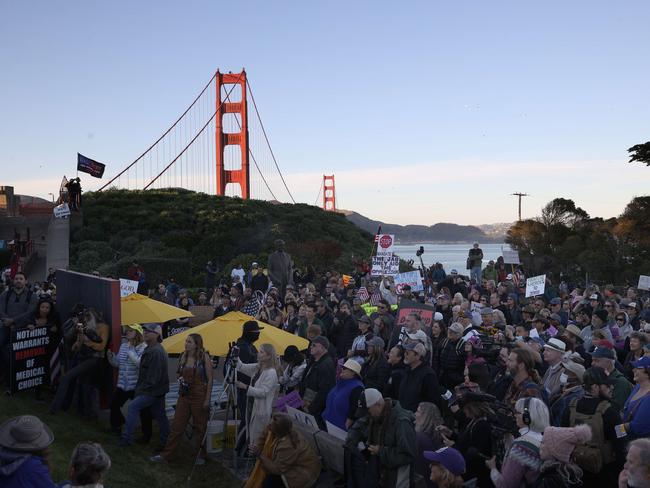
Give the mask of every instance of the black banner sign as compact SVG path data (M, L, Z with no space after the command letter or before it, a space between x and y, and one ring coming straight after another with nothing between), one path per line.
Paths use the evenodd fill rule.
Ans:
M423 304L410 300L403 299L400 302L396 320L396 325L401 326L405 325L406 317L411 313L417 313L421 319L424 326L431 326L435 310L434 306Z
M49 334L47 327L37 327L33 329L12 329L11 336L11 353L10 360L11 382L11 392L14 393L34 388L49 383L50 375L50 343L52 339Z

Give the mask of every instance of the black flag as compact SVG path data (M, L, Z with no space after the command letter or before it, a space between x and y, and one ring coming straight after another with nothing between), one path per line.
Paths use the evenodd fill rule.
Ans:
M78 159L77 170L83 172L88 173L92 176L98 178L102 178L105 169L105 165L103 164L88 158L78 153Z

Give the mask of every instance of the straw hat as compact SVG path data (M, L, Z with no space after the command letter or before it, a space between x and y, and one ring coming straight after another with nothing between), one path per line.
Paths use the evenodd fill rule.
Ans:
M23 415L5 421L0 427L0 446L13 451L41 451L53 443L54 437L51 429L35 416L29 415Z

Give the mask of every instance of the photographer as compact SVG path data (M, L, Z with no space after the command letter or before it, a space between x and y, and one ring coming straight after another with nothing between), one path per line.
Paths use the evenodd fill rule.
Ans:
M92 382L94 373L98 371L102 363L109 337L110 330L108 325L101 320L97 312L92 309L88 309L80 314L80 319L76 326L76 339L71 348L72 354L72 360L71 367L62 378L49 412L54 414L60 410L66 411L70 406L76 384L79 393L79 407L82 415L91 416L95 415Z
M213 368L209 352L204 349L202 336L198 334L188 334L185 343L185 350L179 360L177 375L179 386L179 396L175 411L170 434L164 449L161 454L150 459L155 462L168 462L175 452L186 429L191 415L193 422L193 433L192 438L198 440L200 453L196 460L196 465L204 465L206 456L204 439L209 414L213 379Z

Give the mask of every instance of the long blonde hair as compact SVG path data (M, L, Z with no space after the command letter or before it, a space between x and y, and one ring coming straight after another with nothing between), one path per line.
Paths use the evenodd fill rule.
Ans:
M260 350L264 351L269 357L268 363L265 365L260 364L260 369L267 369L264 366L275 369L279 377L283 374L279 358L273 344L265 343L260 346Z

